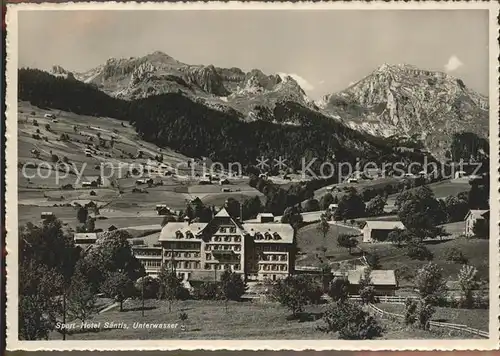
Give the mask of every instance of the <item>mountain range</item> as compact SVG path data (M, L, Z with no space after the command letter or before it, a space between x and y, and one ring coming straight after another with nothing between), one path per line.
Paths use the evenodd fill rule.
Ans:
M419 142L438 157L442 157L449 146L453 134L457 132L472 132L484 138L488 138L488 99L467 87L462 80L441 72L423 70L410 65L392 65L384 64L367 76L342 91L327 95L317 102L311 100L297 82L291 76L275 74L267 75L257 69L246 72L238 68L221 68L210 65L192 65L183 63L162 52L157 51L142 57L123 59L110 59L102 65L82 73L71 72L59 66L53 66L51 74L77 80L94 86L110 96L126 100L135 100L168 93L180 94L203 106L231 115L245 122L261 120L279 124L297 126L314 124L314 118L319 116L337 121L355 130L372 135ZM287 112L277 115L276 111L283 107L286 102Z

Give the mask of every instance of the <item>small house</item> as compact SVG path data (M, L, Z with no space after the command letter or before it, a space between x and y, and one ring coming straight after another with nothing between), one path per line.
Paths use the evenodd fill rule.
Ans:
M93 182L85 181L83 182L82 183L82 187L91 187L95 186L93 184Z
M375 294L379 296L394 296L396 290L398 286L394 270L372 270L370 274L371 284L375 290ZM349 288L349 293L355 295L359 294L360 281L364 275L365 269L361 267L360 269L352 270L348 271L348 279L350 283Z
M257 220L261 223L263 223L274 222L275 218L273 214L271 213L259 213L257 216Z
M41 219L46 219L50 217L54 216L53 212L42 212L41 215Z
M388 235L392 232L398 229L401 230L405 229L404 224L400 221L367 221L362 231L363 233L363 242L367 243L374 242L383 242L387 241Z
M356 178L349 178L348 180L347 178L347 183L358 183L358 179Z
M219 182L220 185L225 185L230 184L229 180L226 178L221 178Z
M485 220L488 224L489 220L489 210L469 210L465 218L465 235L468 236L474 236L474 227L477 221L481 220Z
M44 118L51 119L55 119L55 115L53 114L46 114L45 113Z
M81 245L94 244L97 240L97 234L95 233L75 233L74 236L74 241L75 245Z

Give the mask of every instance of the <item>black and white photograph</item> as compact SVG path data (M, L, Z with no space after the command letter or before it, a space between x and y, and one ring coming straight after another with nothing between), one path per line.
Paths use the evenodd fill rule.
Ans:
M6 192L8 350L161 349L289 349L416 350L493 349L498 347L499 206L498 191L498 3L431 3L269 4L243 3L142 4L95 3L7 5L7 180Z

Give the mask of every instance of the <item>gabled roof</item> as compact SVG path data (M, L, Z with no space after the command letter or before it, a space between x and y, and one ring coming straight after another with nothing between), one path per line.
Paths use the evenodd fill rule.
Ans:
M484 210L476 209L474 210L470 210L465 218L466 221L470 216L471 216L476 219L481 219L485 218L486 213L489 213L489 210Z
M162 229L158 241L164 241L168 240L177 241L176 236L176 232L179 231L185 236L187 232L191 232L194 236L194 238L185 240L190 241L200 241L201 237L198 235L207 225L207 223L193 223L189 224L188 222L168 222Z
M97 240L97 233L75 233L74 236L74 240L88 240L92 239Z
M366 221L366 224L364 228L380 230L393 230L397 228L400 229L405 229L405 228L404 224L400 221Z
M290 224L278 223L245 223L244 226L245 230L250 236L255 237L256 233L260 233L263 235L266 233L270 233L272 237L275 233L281 238L277 239L272 238L269 240L258 240L254 239L254 242L259 243L293 243L294 231Z
M224 207L214 216L217 217L230 217L230 216L226 209Z

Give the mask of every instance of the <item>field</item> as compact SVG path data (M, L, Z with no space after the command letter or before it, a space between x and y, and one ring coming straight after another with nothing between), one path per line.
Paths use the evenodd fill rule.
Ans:
M320 319L328 304L307 307L299 320L289 320L290 311L280 305L272 303L229 302L227 312L222 301L199 301L191 300L174 302L170 313L167 301L147 300L145 304L145 317L141 316L141 301L130 301L125 303L123 312L119 312L117 308L98 315L91 322L101 322L101 330L83 332L79 330L67 336L67 340L128 339L146 339L150 340L161 339L265 339L337 339L337 334L327 334L317 330L317 326L324 324ZM430 332L414 330L408 330L395 332L389 322L381 319L381 323L386 329L381 339L428 338L436 338L439 336ZM147 329L134 327L135 322L139 323L164 324L178 324L176 328L166 329L151 328ZM117 323L125 323L129 328L104 329L104 322L112 322ZM183 311L189 316L185 322L180 322L179 315ZM49 338L54 339L60 339L61 335L54 331ZM185 330L180 329L182 324L186 326Z
M415 271L426 263L425 261L411 260L406 256L404 248L398 248L394 245L386 243L361 243L361 237L358 237L359 243L358 247L352 249L351 255L346 248L337 246L337 236L342 233L355 235L359 235L359 230L345 226L331 225L324 243L322 234L317 228L319 224L310 224L298 230L297 237L297 244L301 252L306 254L297 258L297 266L318 266L320 262L316 255L321 255L319 249L323 244L327 248L326 255L330 262L360 258L363 252L370 253L376 253L380 258L381 269L397 269L405 266L410 271ZM446 251L454 247L460 249L468 259L470 264L474 265L478 270L479 277L485 280L489 280L489 240L458 238L445 241L435 240L425 244L434 255L433 262L441 267L446 278L454 280L462 265L446 261ZM460 230L459 223L454 223L443 226L451 232Z
M442 322L466 325L473 328L485 331L488 331L489 325L489 310L485 309L466 309L452 308L436 307L436 311L431 320ZM381 303L376 306L385 311L400 314L404 314L404 305L400 304L393 304Z
M338 234L345 234L358 235L359 231L353 228L337 225L331 225L325 239L323 241L323 235L318 229L318 223L302 227L297 233L297 246L304 255L297 258L297 265L318 265L320 262L316 255L321 253L319 249L323 244L327 249L326 256L330 262L359 258L359 249L353 249L352 251L353 255L349 254L348 249L337 246L337 238Z
M216 182L210 185L199 185L200 179L205 172L210 172L210 159L192 159L168 148L161 148L141 140L130 125L114 119L77 115L73 113L40 109L25 102L19 103L18 134L19 169L18 174L19 223L41 222L41 212L52 212L69 228L74 230L78 224L76 218L77 204L83 205L92 201L98 204L100 216L95 227L105 229L112 225L121 228L145 229L149 227L157 228L163 219L155 211L156 204L164 204L176 211L185 209L187 202L197 197L208 205L222 206L229 197L239 200L258 195L264 202L264 195L248 185L248 177L229 177L229 184L221 185ZM101 187L83 187L83 182L96 180L99 175L103 177ZM137 179L150 177L159 185L138 184ZM68 163L69 169L59 164L57 171L52 155ZM159 154L163 156L162 165L153 159ZM43 117L47 113L56 114L56 120ZM143 165L149 166L148 171L140 174ZM93 149L92 153L88 156L85 149ZM193 167L188 167L188 161L194 161ZM63 189L63 185L71 185L70 189ZM67 135L69 139L63 139L61 135ZM225 175L224 171L216 171L221 175ZM99 140L104 140L104 144L99 144ZM135 167L140 173L133 172Z

